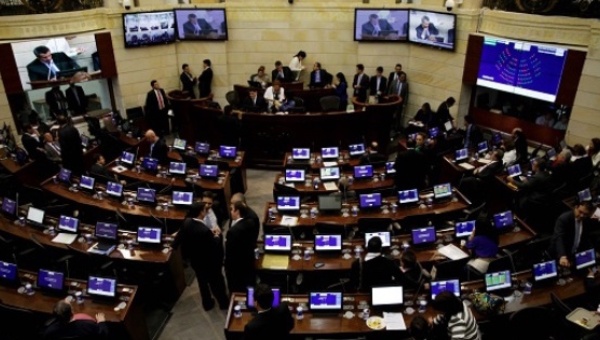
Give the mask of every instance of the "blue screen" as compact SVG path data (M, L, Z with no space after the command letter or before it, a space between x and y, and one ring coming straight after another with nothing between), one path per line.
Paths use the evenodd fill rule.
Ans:
M412 230L412 234L413 244L417 245L422 244L432 243L436 241L436 238L435 227L432 226L430 227L414 229Z
M399 203L403 204L408 203L414 203L419 201L419 198L417 189L413 189L409 190L399 191L398 194Z
M356 156L361 155L365 153L365 148L364 144L360 143L361 144L353 144L349 145L349 154L352 156Z
M219 156L223 158L235 158L237 154L237 148L234 146L220 146L219 152Z
M535 281L539 281L551 278L558 277L557 266L555 259L550 261L534 264L533 268L533 272Z
M512 227L514 223L512 211L506 211L494 215L493 220L495 227L500 229L505 228Z
M101 222L97 222L95 230L95 236L98 238L113 240L116 240L118 236L118 225L113 223Z
M373 177L373 169L372 165L364 165L360 166L355 166L354 169L354 177L359 179L362 178L369 178Z
M5 197L3 200L2 205L2 211L7 214L13 216L17 215L16 214L16 201L10 199Z
M155 201L156 192L154 189L146 188L138 188L137 193L137 199L138 201L154 203Z
M247 287L247 295L246 304L248 308L253 308L255 307L254 294L254 287ZM280 288L271 288L272 291L274 296L272 307L276 307L279 306L281 299Z
M205 177L218 177L218 167L217 165L213 165L201 164L200 166L199 175Z
M310 159L310 149L306 148L293 148L292 151L292 158L298 160L306 160Z
M376 208L380 207L382 203L381 200L381 194L379 193L374 193L370 194L362 194L359 196L360 208Z
M61 214L59 221L58 228L61 230L76 233L78 229L79 221L78 219L73 217L62 215Z
M475 227L475 220L471 220L473 221L456 222L455 227L455 231L456 237L463 237L470 236Z
M460 297L460 293L461 289L460 284L458 279L452 279L454 280L436 281L431 281L431 299L433 300L439 294L445 291L451 291L455 296Z
M42 269L40 269L38 273L38 287L43 288L55 290L62 290L64 286L64 273Z
M196 142L195 145L195 151L200 154L208 154L210 151L210 147L209 143Z
M575 261L576 269L580 269L589 267L594 265L596 261L595 258L595 250L593 249L588 249L590 250L583 251L575 254Z
M11 263L2 261L0 261L0 279L6 280L9 281L15 281L17 278L17 268L16 264Z

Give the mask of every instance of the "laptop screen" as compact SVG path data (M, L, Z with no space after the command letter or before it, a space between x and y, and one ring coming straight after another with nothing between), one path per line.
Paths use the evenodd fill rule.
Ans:
M486 273L485 278L486 290L489 292L509 288L512 286L511 279L511 274L509 270L497 272L490 273Z
M58 228L59 230L73 233L77 233L79 224L79 220L76 218L64 215L61 215L59 219Z
M186 173L186 163L180 162L170 162L169 171L172 174L178 174L182 175Z
M386 174L395 174L396 172L396 170L394 166L395 162L393 161L389 161L391 162L386 162L385 167L386 165Z
M403 286L386 286L384 287L372 287L371 290L372 306L399 305L403 304Z
M305 180L305 170L303 169L286 169L285 172L285 181L288 182L304 182Z
M433 189L434 189L434 198L437 199L446 198L451 196L452 194L452 188L450 183L445 183L443 184L435 185Z
M418 190L416 189L412 189L408 190L398 191L398 199L400 204L415 203L419 201Z
M342 235L338 234L332 235L317 234L315 237L315 251L342 251Z
M291 235L284 235L264 234L264 245L265 251L287 252L291 250L292 246Z
M354 177L358 179L365 178L372 178L373 176L373 169L372 165L362 165L358 166L354 166Z
M471 235L475 227L475 220L474 220L469 221L455 222L455 236L458 238L463 237L467 237Z
M218 167L217 165L201 164L199 170L199 175L202 177L209 177L214 178L218 177L218 171L219 173Z
M508 175L509 177L513 177L518 176L522 174L520 165L518 164L514 164L516 165L509 166L507 169Z
M556 150L553 148L551 148L546 151L546 155L548 158L552 158L552 157L556 156Z
M43 224L44 220L45 212L46 211L30 206L27 213L27 221L28 221L39 224Z
M293 148L292 151L292 159L297 160L309 160L310 158L310 149L308 148Z
M79 187L83 189L90 190L94 190L95 180L95 178L83 175L82 175L80 179Z
M494 145L497 145L502 143L503 139L501 134L499 133L494 133L492 139Z
M136 197L138 202L143 202L152 203L156 202L156 190L149 188L145 188L141 187L137 189L137 195Z
M309 309L312 311L342 311L342 306L343 300L341 292L309 292Z
M173 148L177 150L185 150L187 144L186 140L177 138L175 138L173 144Z
M83 148L87 148L89 143L89 137L82 134L81 133L80 138L82 143L81 143Z
M337 195L333 195L333 196L328 195L326 196L318 196L318 209L321 211L340 211L342 207L342 197Z
M106 193L111 196L116 197L121 197L122 195L123 189L123 185L119 183L108 181L106 187Z
M16 216L17 212L17 204L15 200L10 199L4 196L2 204L2 209L3 213L7 215L12 217Z
M116 279L112 278L101 277L95 276L89 276L87 286L87 293L92 296L109 297L116 297L117 287L117 283Z
M65 168L61 168L58 174L57 178L60 182L69 184L70 183L71 175L71 170L69 170Z
M158 160L153 158L146 157L142 162L142 168L143 168L148 171L157 171L158 167Z
M247 287L246 304L247 308L252 309L256 308L255 307L254 292L254 287ZM272 305L272 307L278 307L281 301L281 295L280 288L271 287L274 297Z
M372 193L370 194L363 194L359 195L359 202L360 208L377 208L381 207L382 203L381 193Z
M141 226L138 227L137 238L138 243L155 244L161 244L162 240L161 236L162 234L162 229L155 227L147 227Z
M325 181L326 180L338 180L340 177L340 168L338 167L324 167L320 168L320 176L321 180Z
M583 190L578 192L578 196L579 202L590 201L592 201L592 197L590 189L585 189Z
M172 202L173 204L178 205L191 205L193 201L193 193L191 192L187 192L173 191Z
M208 154L210 151L210 145L209 143L197 142L195 144L195 152L197 152L199 154Z
M451 131L453 128L453 126L452 121L447 121L444 123L444 127L447 132Z
M493 222L495 227L499 229L509 228L513 226L514 222L513 215L512 211L508 210L510 211L506 211L499 213L493 215Z
M428 132L429 132L429 137L432 138L436 138L438 136L439 132L439 128L437 127L432 127L434 128L430 128Z
M552 278L557 278L558 276L557 265L556 260L551 260L545 262L537 263L533 265L533 275L536 282L541 281Z
M16 281L18 277L18 273L17 266L16 264L2 261L0 261L0 280L9 281Z
M237 154L237 147L233 146L229 146L221 145L219 149L219 156L222 158L235 158Z
M483 141L477 144L477 149L478 153L484 153L488 151L488 145L487 141Z
M118 238L118 225L114 223L102 222L98 222L96 223L95 232L95 236L100 239L116 241Z
M467 148L463 148L455 151L455 160L460 161L468 158L468 150Z
M280 211L296 211L300 210L300 196L278 196L277 199L277 210Z
M56 271L53 271L45 269L40 269L38 272L37 282L37 286L42 289L46 289L50 290L59 291L63 290L64 286L64 273Z
M436 236L435 227L431 226L427 227L414 229L412 231L412 236L413 244L416 245L427 244L434 243L436 240Z
M349 147L349 152L350 156L359 156L364 154L365 152L365 146L363 143L360 143L356 144L350 144Z
M589 249L575 254L575 265L577 270L589 267L595 265L596 261L595 256L595 250L593 249Z
M382 243L382 247L390 247L391 245L391 233L388 231L383 231L379 232L369 232L365 233L365 246L367 246L369 242L370 239L374 237L378 237L381 239Z
M430 287L431 285L431 299L434 300L437 295L445 291L452 292L455 296L460 297L461 290L460 283L458 279L452 279L450 280L436 281L432 281Z
M124 163L129 165L133 165L135 158L135 154L131 153L132 152L123 151L121 155L120 161Z
M338 158L339 156L339 148L337 147L325 147L321 149L321 157L324 159L329 159Z

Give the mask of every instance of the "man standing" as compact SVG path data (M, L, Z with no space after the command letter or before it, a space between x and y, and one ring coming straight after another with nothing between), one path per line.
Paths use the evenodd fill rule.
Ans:
M211 85L213 77L213 72L211 66L211 62L208 58L203 61L203 71L198 79L199 93L199 97L202 98L208 97L211 93Z
M152 130L161 136L168 134L169 128L168 110L170 105L165 92L160 86L159 82L156 80L152 80L151 83L152 90L147 93L145 108L146 119Z
M322 69L320 62L315 62L313 66L313 70L310 75L310 81L309 88L313 89L314 88L323 88L329 86L331 83L333 78L331 74L329 74L326 70Z
M364 64L356 64L356 73L354 77L353 83L354 95L359 102L366 102L366 96L367 90L369 86L369 79L368 75L364 74Z
M33 127L31 124L26 124L23 128L24 132L21 138L22 144L31 159L36 160L45 158L44 145L38 132Z
M71 83L69 87L66 91L66 98L68 105L69 109L73 115L82 115L87 112L88 100L82 87L78 86L73 83Z
M391 86L396 84L394 83L398 80L399 76L402 72L402 65L399 63L395 65L395 68L393 72L390 72L388 79L388 86ZM389 92L390 92L389 88L388 91Z
M287 339L291 330L294 328L294 321L286 303L281 303L278 307L273 307L274 294L269 286L265 284L260 284L255 287L254 296L255 305L258 313L244 328L244 340L283 339Z
M463 145L464 148L476 148L478 144L483 140L483 136L479 128L474 124L473 119L469 114L464 117L465 131L465 135Z
M188 64L187 63L182 65L182 71L183 71L180 76L180 80L182 84L182 89L185 93L186 91L190 97L190 98L195 99L195 95L194 88L197 82L197 78L193 76L193 75Z
M594 208L591 202L585 201L576 205L575 208L560 215L556 221L553 235L551 240L549 252L554 258L558 259L560 266L569 268L571 265L572 256L577 252L591 248L589 235L590 229L590 218L594 212Z
M252 220L248 218L248 207L240 201L236 201L230 205L231 225L226 235L225 250L225 270L229 289L231 293L236 292L244 292L248 286L253 286L255 282L255 263L254 250L256 246L256 239L254 233L255 228Z
M454 105L456 101L453 97L448 97L445 101L440 104L436 112L436 116L438 121L438 126L443 127L445 123L449 121L451 122L453 127L454 127L454 119L451 115L449 109Z
M376 75L370 79L370 95L373 96L377 96L378 98L384 94L387 87L387 78L383 76L383 67L379 66L376 70Z
M63 52L52 53L48 47L44 46L38 46L32 51L37 58L26 66L30 81L49 80L56 80L58 77L58 72L63 71L78 69L80 66Z
M84 172L83 165L83 151L81 138L79 132L69 121L64 115L59 115L57 118L57 123L59 124L58 137L64 167L71 170L76 175L80 175Z
M50 109L51 117L55 118L58 114L67 115L67 111L68 105L66 97L62 91L59 86L53 86L51 90L47 91L45 94L45 100Z

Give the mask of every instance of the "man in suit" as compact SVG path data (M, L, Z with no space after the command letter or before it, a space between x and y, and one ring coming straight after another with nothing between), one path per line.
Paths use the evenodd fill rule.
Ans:
M163 138L159 138L154 131L150 129L150 130L146 131L145 136L146 141L150 144L149 152L147 157L153 158L158 160L159 164L166 164L168 161L167 153L168 155L168 148Z
M366 102L367 94L367 90L369 87L369 76L364 73L364 64L356 64L356 73L354 77L353 84L352 84L354 91L354 95L359 102Z
M60 114L66 115L67 113L68 103L67 99L64 94L61 90L59 86L53 86L50 90L45 93L45 100L50 109L50 112L53 118Z
M313 70L310 75L310 79L309 88L324 88L330 85L333 79L332 75L327 72L327 71L323 69L320 62L315 62L313 66Z
M289 67L285 66L280 62L282 61L276 61L275 65L275 69L272 72L272 78L271 76L272 81L278 80L281 82L292 82L296 79L293 73Z
M556 221L553 235L551 241L549 251L552 256L559 260L559 265L567 268L571 266L572 257L576 252L587 249L591 247L590 241L588 235L590 231L590 220L595 208L591 202L581 202L571 210L560 215Z
M393 28L386 19L379 19L378 14L371 14L369 17L369 21L363 24L361 29L362 33L362 36L366 38L371 37L383 37L390 33L388 32L393 30Z
M197 82L197 78L193 76L193 75L188 64L187 63L182 65L182 72L180 76L180 80L182 85L182 90L188 93L191 98L195 100L195 96L194 87Z
M255 265L254 250L256 247L256 239L254 222L248 217L248 207L240 201L236 201L230 205L231 225L226 235L225 250L225 270L229 289L231 293L236 292L244 292L248 286L253 286L255 282Z
M436 28L434 24L430 22L429 16L423 16L421 20L421 24L416 27L416 33L417 39L433 41L436 41L436 37L439 33L438 29Z
M188 21L183 24L184 36L187 39L195 39L199 38L203 35L206 35L210 33L214 30L210 24L204 19L198 20L196 14L192 13L188 15Z
M71 83L69 87L66 91L66 97L69 109L73 115L82 115L87 112L88 100L82 87L78 86L73 83Z
M49 80L57 80L59 70L60 71L66 71L80 68L78 64L64 53L62 52L52 53L48 47L44 46L38 46L32 51L36 57L36 59L27 65L27 69L30 81Z
M252 221L252 238L257 241L260 230L260 223L259 218L256 212L252 208L248 206L245 196L243 193L238 192L238 193L233 194L230 200L231 204L238 202L242 202L247 208L247 218Z
M402 69L402 65L399 63L397 63L393 72L390 72L388 79L388 86L391 87L398 79L399 75L403 72ZM388 94L390 91L388 87L388 89Z
M104 313L97 313L95 318L83 313L79 313L73 314L72 306L64 300L60 300L55 306L53 312L55 319L43 332L42 339L54 340L57 339L74 339L101 340L109 338L109 332Z
M208 58L203 61L203 70L201 74L198 79L199 95L200 98L208 97L211 93L211 85L213 77L213 71L211 67L211 62Z
M490 153L490 162L482 166L475 168L472 176L465 177L460 183L459 190L470 199L474 206L478 206L479 204L483 203L486 198L486 193L496 175L501 173L504 168L502 158L503 160L504 153L502 149L497 149Z
M502 161L504 154L503 150L497 149L491 153L490 157L490 161L489 163L474 169L473 173L475 177L486 180L492 178L503 170L503 163Z
M30 124L26 124L23 128L24 132L21 138L22 144L31 159L35 160L44 159L45 155L43 142L39 134Z
M402 275L398 266L393 260L387 258L382 255L382 241L380 237L376 236L368 240L367 249L367 253L364 259L357 259L352 264L350 277L354 287L361 292L369 292L373 286L387 286L397 284L401 278Z
M58 136L63 162L63 166L68 169L72 170L73 174L80 175L84 172L83 163L83 150L81 138L79 132L69 121L64 115L57 116L57 122L59 125Z
M88 171L89 174L97 178L100 177L104 182L108 180L113 181L116 179L116 175L113 175L106 167L106 162L104 157L99 153L93 154L94 163Z
M454 126L454 119L451 115L449 109L454 105L456 101L453 97L448 97L445 101L440 104L436 112L437 122L437 126L441 127L445 126L444 125L447 121L451 121L453 126Z
M267 108L267 103L263 97L258 95L258 90L255 88L249 88L249 97L245 98L242 103L242 110L249 112L255 112L257 113L266 112Z
M542 213L542 210L550 204L553 190L554 190L555 186L550 174L547 170L547 165L544 159L538 158L532 162L532 176L523 180L518 180L513 177L507 177L507 181L519 188L520 198L518 202L519 216L523 216L528 217L533 215Z
M61 153L60 147L58 143L54 141L53 135L49 132L43 133L44 147L45 152L47 158L51 161L58 163L62 162Z
M161 136L168 134L169 126L168 112L170 105L164 89L161 88L159 82L156 80L152 80L151 83L152 90L147 93L145 105L145 113L146 119L152 130Z
M472 116L468 115L464 116L465 132L463 146L465 148L476 148L478 144L483 140L483 136L480 129L474 124Z
M263 283L256 286L254 290L254 298L255 304L258 314L252 320L248 322L244 328L244 340L283 339L287 339L291 330L294 328L294 320L286 303L281 303L278 307L273 307L274 294L269 286Z
M386 93L387 85L387 78L383 76L383 67L379 66L376 70L376 75L370 79L370 95L379 97Z

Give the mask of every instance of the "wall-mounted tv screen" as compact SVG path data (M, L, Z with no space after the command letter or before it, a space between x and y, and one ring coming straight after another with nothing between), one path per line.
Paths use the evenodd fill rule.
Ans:
M456 18L454 14L417 10L409 10L409 41L414 43L432 46L443 49L451 50L455 50Z
M173 11L159 11L157 12L147 12L129 13L123 14L124 39L126 48L165 44L171 43L175 41L175 21Z
M355 20L354 41L383 41L388 42L407 41L408 27L408 10L400 9L394 9L390 10L384 9L366 9L357 8L355 11Z
M192 9L174 9L176 19L177 35L180 40L228 40L226 13L225 9L210 9L194 8Z
M567 56L568 49L553 46L521 41L516 41L493 37L485 37L481 56L477 81L477 85L541 100L550 102L554 102L559 89L562 74Z

